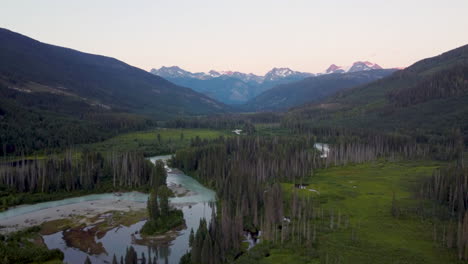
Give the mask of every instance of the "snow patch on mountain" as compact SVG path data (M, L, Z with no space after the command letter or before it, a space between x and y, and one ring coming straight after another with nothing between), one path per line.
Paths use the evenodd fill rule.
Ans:
M338 66L334 64L330 65L322 74L340 73L355 72L373 70L379 69L383 69L382 67L375 63L374 63L367 61L358 61L353 63L353 65L349 66Z
M166 67L164 66L159 69L151 69L151 73L155 74L164 78L172 79L181 78L193 78L201 80L206 80L214 78L234 78L239 79L247 83L252 82L260 84L264 82L272 82L280 80L285 80L287 79L292 80L310 77L324 74L341 73L365 71L379 69L383 68L377 64L367 61L358 61L349 66L339 66L335 64L331 64L325 71L317 74L304 72L295 71L288 68L274 68L268 72L263 76L257 75L250 73L244 73L236 71L221 71L211 70L207 73L203 72L198 72L194 73L184 70L177 66Z
M300 72L291 70L290 68L273 68L272 70L267 73L266 72L265 78L264 76L265 81L275 81L275 80L287 78L292 77L305 78L310 77L316 75L312 73L310 73Z

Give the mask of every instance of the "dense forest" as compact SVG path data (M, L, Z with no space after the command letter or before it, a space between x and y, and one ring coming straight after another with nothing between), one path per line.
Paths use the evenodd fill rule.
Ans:
M211 220L201 219L197 229L190 231L189 250L180 261L185 264L256 263L271 256L299 256L325 263L346 263L350 250L359 257L357 263L425 263L424 255L446 253L451 262L468 260L468 175L466 151L468 144L468 46L464 46L395 72L387 70L338 75L326 75L279 87L252 101L249 110L282 109L300 103L307 103L286 112L224 113L235 110L187 88L181 87L117 60L44 44L0 28L0 189L0 212L14 206L94 193L129 191L142 191L150 194L147 203L148 220L132 235L157 236L176 228L183 228L185 223L183 212L170 206L171 190L166 186L167 174L163 161L152 163L145 157L155 154L175 154L170 160L170 166L181 170L216 191L217 201ZM33 263L64 259L63 253L58 250L47 250L38 232L39 226L0 236L0 263ZM119 261L114 254L113 263L156 263L156 256L138 256L134 248L129 246ZM388 258L375 260L370 250ZM412 234L395 235L400 229ZM138 135L122 134L131 131L140 131ZM293 96L288 87L300 92Z
M23 158L13 161L3 161L0 167L1 204L3 210L10 206L28 202L36 202L59 193L67 193L87 191L92 192L112 191L155 188L165 184L166 172L145 159L141 153L122 153L76 152L69 150L62 155L51 155L41 159L29 159Z
M445 168L434 171L434 175L421 186L420 195L425 199L436 201L442 205L442 210L434 210L431 216L435 219L434 223L433 238L436 243L448 248L456 248L460 259L468 260L468 170L462 163L457 166Z
M468 79L468 44L437 56L419 61L412 65L389 76L376 81L344 90L317 103L311 103L293 109L287 113L284 119L290 123L295 121L299 125L313 127L336 127L358 129L366 128L389 133L395 133L433 139L443 138L454 128L459 128L467 145L468 143L468 92L467 87Z
M24 153L28 154L46 149L50 150L55 149L60 150L78 144L100 141L120 133L136 130L147 129L156 125L154 120L133 114L111 111L98 107L93 107L72 98L64 99L57 95L49 93L38 93L32 97L22 92L6 88L0 81L0 140L1 146L0 155L20 155ZM28 105L27 109L22 105Z
M178 151L172 161L172 166L182 169L216 190L221 204L220 215L210 223L202 223L194 237L190 259L191 263L214 263L232 261L238 257L244 232L258 233L261 229L263 240L281 244L286 242L290 245L307 245L313 254L314 240L320 232L328 232L337 228L348 228L347 217L339 212L323 210L318 203L309 199L302 199L295 193L285 198L279 182L291 182L300 187L304 179L314 174L315 170L332 166L339 166L351 163L362 163L382 158L392 160L429 158L434 154L426 144L417 143L415 139L368 134L367 138L361 137L361 142L351 133L347 134L342 130L334 131L330 129L314 134L304 134L293 137L260 137L252 136L229 138L220 138L216 140L194 142L190 148ZM314 147L316 136L332 138L336 142L325 157ZM446 159L456 157L458 148L453 145L438 146L445 153L439 157Z

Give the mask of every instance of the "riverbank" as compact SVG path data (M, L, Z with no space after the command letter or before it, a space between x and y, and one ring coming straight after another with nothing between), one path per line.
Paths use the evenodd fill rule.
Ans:
M86 219L93 218L110 211L117 211L126 212L142 210L146 209L147 194L136 192L130 192L116 195L109 194L107 199L98 200L97 194L95 200L92 196L89 201L78 201L74 203L66 204L37 210L30 212L21 213L21 214L9 217L7 216L0 220L0 233L8 233L20 230L29 227L42 224L46 222L64 219L72 219L78 217L82 219L83 223L86 223ZM177 197L184 197L196 195L196 192L186 189L183 185L169 182L168 186ZM170 203L175 207L180 207L191 204L186 202L184 203ZM29 205L23 205L11 209L21 210ZM88 197L82 196L76 197L85 199ZM125 197L120 196L125 195Z
M83 219L83 223L86 223L86 219L95 217L101 214L103 214L109 211L119 211L128 212L132 210L141 210L146 208L146 203L134 201L114 200L97 200L95 201L88 201L71 204L50 208L40 210L0 220L0 226L3 226L0 230L1 233L7 233L17 231L29 227L42 224L46 222L63 219L80 217Z

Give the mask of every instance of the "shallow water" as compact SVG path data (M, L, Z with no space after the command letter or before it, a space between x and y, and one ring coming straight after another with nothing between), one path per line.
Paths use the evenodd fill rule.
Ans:
M141 221L128 227L122 226L113 229L106 233L106 235L100 239L96 238L97 243L102 243L106 253L98 255L88 255L93 263L111 263L113 255L115 254L120 263L120 256L125 255L126 248L131 245L135 248L140 258L143 252L147 261L149 257L157 256L158 263L178 263L182 255L188 251L189 247L188 242L190 231L193 228L195 232L198 228L200 219L204 218L210 221L214 209L210 206L215 200L215 192L205 187L194 179L181 173L169 173L167 179L167 184L174 184L181 185L189 191L195 192L195 195L184 197L175 197L170 199L171 204L178 204L178 207L183 211L187 228L179 232L178 236L168 244L155 246L144 246L135 244L134 239L140 238L138 234L145 221ZM102 200L126 200L146 203L148 196L149 195L137 192L130 192L117 196L112 193L90 195L31 205L26 205L11 209L0 214L0 220L44 209L65 205L87 201ZM45 244L51 249L57 248L63 251L65 256L64 261L68 263L83 263L88 254L75 248L68 247L63 239L63 232L58 232L51 235L43 236ZM160 156L149 158L153 162L160 159L165 160L171 157L169 156Z
M315 142L314 147L321 152L321 156L319 157L324 158L328 157L328 156L330 149L328 144L322 143L316 143Z
M95 238L97 242L102 244L105 249L106 253L98 255L89 255L90 259L93 263L111 263L114 253L120 262L120 257L125 255L126 248L132 244L140 259L143 252L147 261L149 256L157 256L158 263L172 263L177 264L182 256L189 250L189 235L192 228L197 231L200 219L204 218L210 221L213 208L210 207L209 203L196 203L195 205L182 207L187 228L179 232L178 236L168 244L162 244L155 246L145 246L135 244L133 240L141 237L135 232L139 232L145 221L141 221L128 227L123 226L117 227L107 232L105 236L100 239ZM51 249L57 248L64 252L65 257L64 261L68 263L83 263L88 255L84 252L74 248L67 246L63 237L63 232L59 232L51 235L43 236L45 244Z

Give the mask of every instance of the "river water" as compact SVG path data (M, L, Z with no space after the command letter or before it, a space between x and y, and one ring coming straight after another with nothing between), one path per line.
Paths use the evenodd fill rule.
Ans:
M175 239L168 243L158 243L155 245L139 245L135 244L135 240L140 238L138 232L146 221L141 221L128 227L122 226L117 227L109 231L101 238L95 237L97 243L102 243L106 253L96 255L92 255L75 248L67 246L63 237L63 232L43 236L44 243L51 249L57 248L64 252L66 263L73 263L82 264L88 255L93 263L111 263L114 253L120 263L120 257L125 255L126 248L131 245L136 249L139 259L144 252L147 263L149 257L157 257L159 263L179 263L180 258L189 250L189 235L192 228L196 232L201 218L205 218L209 222L211 218L214 208L211 206L215 200L215 192L205 187L194 179L180 172L176 172L168 168L167 184L177 184L196 194L188 196L171 198L170 202L175 205L183 211L187 228L180 231ZM11 209L0 214L0 220L28 213L65 205L90 201L107 200L126 200L136 202L146 203L149 195L132 191L131 193L124 193L120 196L116 196L112 193L89 195L80 197L65 199L59 201L47 202L31 205L26 205ZM157 160L167 160L171 156L157 156L149 159L153 162Z

